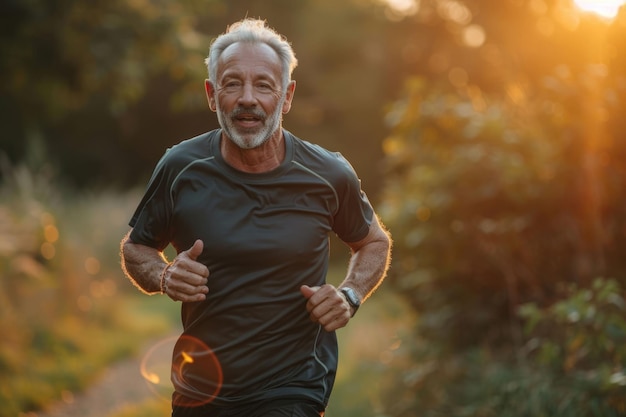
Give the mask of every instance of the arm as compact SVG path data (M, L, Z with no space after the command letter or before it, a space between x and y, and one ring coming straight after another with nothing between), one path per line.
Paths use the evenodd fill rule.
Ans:
M337 289L329 284L313 288L306 286L301 287L302 294L308 299L307 306L312 321L322 324L327 332L346 326L354 312L339 289L343 287L351 287L363 302L375 291L385 278L391 259L391 237L383 227L375 214L373 221L365 238L356 242L346 242L352 253L346 277Z
M391 249L392 243L390 235L382 226L376 215L374 215L374 219L370 227L368 235L363 239L359 241L350 243L345 242L351 249L352 253L346 278L345 278L338 288L347 287L353 288L359 296L362 302L369 298L380 285L385 277L389 268L391 257Z
M204 300L208 291L207 282L209 272L206 266L196 261L197 257L203 252L203 241L197 240L191 248L180 253L172 262L168 263L162 252L154 248L133 242L130 238L130 231L123 239L121 243L121 250L122 268L127 277L142 291L148 294L165 293L175 301L191 302Z

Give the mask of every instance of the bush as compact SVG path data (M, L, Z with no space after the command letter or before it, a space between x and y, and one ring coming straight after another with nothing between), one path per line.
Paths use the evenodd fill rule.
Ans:
M567 290L567 297L547 308L541 308L532 302L520 307L520 315L526 320L526 329L529 339L526 346L535 366L548 370L567 382L566 386L578 387L571 402L579 403L580 397L587 398L589 406L578 405L578 409L585 415L623 415L626 411L626 303L624 299L624 290L617 281L597 278L590 288L581 288L571 284ZM603 410L603 414L596 414L599 409Z
M400 399L387 406L392 416L433 415L590 415L622 413L624 361L621 351L624 312L614 304L626 279L623 257L623 188L622 163L610 158L597 165L589 163L613 152L620 154L623 144L616 139L600 150L590 145L586 134L584 96L605 91L607 76L590 66L575 74L558 68L530 91L520 89L516 94L488 94L471 85L457 89L429 84L419 78L407 80L405 94L388 112L391 133L384 143L388 167L387 184L381 214L394 236L394 263L389 280L419 315L411 342L413 365L394 386L393 396ZM527 343L522 318L543 323ZM616 280L592 282L595 276L612 275ZM598 100L598 106L609 111L608 101ZM517 311L522 304L528 316L520 317ZM543 357L555 366L548 366L539 360ZM539 394L536 387L542 387L548 395ZM574 293L562 291L573 284Z
M391 399L384 405L388 415L406 417L516 417L520 416L571 417L618 417L626 414L626 304L624 300L624 289L617 281L598 278L588 289L570 285L563 299L550 306L542 308L531 302L520 307L520 316L526 326L520 345L495 348L486 344L469 349L454 352L437 343L430 343L423 339L413 339L411 363L388 388L386 397Z
M163 313L141 314L130 293L137 293L123 276L119 264L119 241L126 230L125 219L131 211L131 203L138 200L131 194L123 195L111 193L74 194L54 183L54 178L46 168L9 167L6 163L3 167L3 182L0 186L0 325L3 340L0 346L0 415L12 415L37 410L60 398L63 391L78 391L84 388L110 363L133 353L146 337L167 331L170 325Z

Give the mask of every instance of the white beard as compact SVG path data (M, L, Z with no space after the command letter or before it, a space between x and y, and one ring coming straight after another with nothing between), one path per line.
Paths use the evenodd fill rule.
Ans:
M252 149L260 146L269 140L276 131L280 128L282 119L282 108L287 96L283 95L280 100L273 114L268 117L266 113L259 109L245 110L246 113L252 113L263 121L263 126L256 132L250 131L240 131L233 121L239 110L235 109L232 113L228 114L221 110L218 100L216 98L216 112L218 119L220 125L230 140L242 149Z

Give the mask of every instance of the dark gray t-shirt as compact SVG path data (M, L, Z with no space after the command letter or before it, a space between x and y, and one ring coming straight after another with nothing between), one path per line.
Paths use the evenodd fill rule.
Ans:
M177 395L203 402L212 401L216 406L259 399L286 398L303 398L326 405L333 384L337 365L337 344L334 332L329 333L310 321L305 307L306 301L299 291L300 285L319 286L325 283L328 265L329 233L333 232L346 242L358 241L366 236L373 216L373 210L352 167L342 156L300 139L284 130L286 156L282 164L270 173L252 174L238 171L224 161L219 150L221 131L218 129L182 142L168 150L157 165L144 196L130 223L133 228L130 237L132 241L162 250L170 243L179 252L189 249L197 238L204 242L204 249L198 260L209 268L209 292L206 301L182 304L183 333L174 353L172 378Z

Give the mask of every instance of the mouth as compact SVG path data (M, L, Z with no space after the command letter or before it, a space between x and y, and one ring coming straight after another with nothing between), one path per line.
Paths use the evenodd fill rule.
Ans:
M262 115L250 112L239 111L234 113L232 118L236 123L242 127L247 128L252 128L264 123L264 119Z

